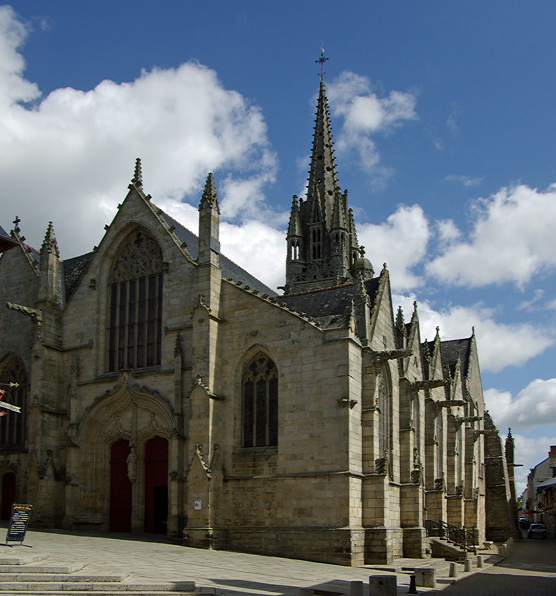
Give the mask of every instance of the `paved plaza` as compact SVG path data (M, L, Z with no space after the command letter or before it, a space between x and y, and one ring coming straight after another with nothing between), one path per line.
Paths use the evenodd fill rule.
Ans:
M29 530L22 546L0 546L0 557L21 557L31 562L46 556L41 565L70 565L85 563L87 574L129 573L125 581L130 583L170 581L195 581L198 588L206 588L227 596L243 594L267 596L283 595L298 596L300 588L310 588L325 596L337 594L350 594L351 581L363 581L365 586L364 594L368 594L367 585L369 575L397 575L398 594L407 594L410 580L410 570L402 571L402 567L436 566L440 587L447 585L449 564L442 560L398 559L392 567L382 566L348 567L283 558L223 551L196 549L169 543L162 537L142 535L116 534L79 534L60 531ZM500 558L487 552L485 556L487 566ZM469 574L463 572L463 565L459 565L459 578ZM427 593L427 588L419 588L419 593Z

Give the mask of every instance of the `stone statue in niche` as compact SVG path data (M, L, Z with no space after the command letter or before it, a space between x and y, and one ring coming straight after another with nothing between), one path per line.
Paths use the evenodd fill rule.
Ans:
M135 445L131 445L129 454L126 461L127 465L128 478L132 483L136 480L137 468L137 458L136 447Z

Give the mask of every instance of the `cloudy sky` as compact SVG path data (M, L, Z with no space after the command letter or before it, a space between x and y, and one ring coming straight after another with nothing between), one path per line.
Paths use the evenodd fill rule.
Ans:
M418 300L423 339L432 339L438 324L443 340L469 336L474 326L478 341L487 405L504 435L510 425L517 444L517 475L521 487L529 468L546 457L549 446L556 443L556 295L556 80L554 76L556 4L545 0L429 1L307 0L299 1L215 0L208 2L127 0L94 2L18 0L0 7L0 224L9 231L16 214L28 242L39 248L49 220L53 222L63 258L88 252L98 241L126 193L136 157L142 157L144 186L155 202L196 232L197 206L208 171L214 172L222 208L222 240L224 252L273 287L283 284L287 219L292 195L304 193L319 77L317 60L322 44L327 48L326 79L331 110L340 183L354 209L361 242L377 271L387 262L397 302L408 315Z

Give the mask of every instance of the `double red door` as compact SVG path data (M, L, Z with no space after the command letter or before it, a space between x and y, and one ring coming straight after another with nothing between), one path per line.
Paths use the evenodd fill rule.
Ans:
M166 528L168 512L168 441L161 437L154 437L145 443L144 464L144 531L151 533L166 533ZM110 472L110 531L119 532L130 532L131 528L133 493L133 487L128 475L129 459L132 452L128 440L120 439L111 445Z

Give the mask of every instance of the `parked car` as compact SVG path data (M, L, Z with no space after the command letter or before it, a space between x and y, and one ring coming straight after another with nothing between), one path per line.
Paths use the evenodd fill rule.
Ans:
M527 538L538 538L547 539L547 529L545 525L540 523L532 523L528 531Z
M519 517L519 522L520 528L525 529L527 529L529 526L529 521L527 518L521 517L520 519Z

